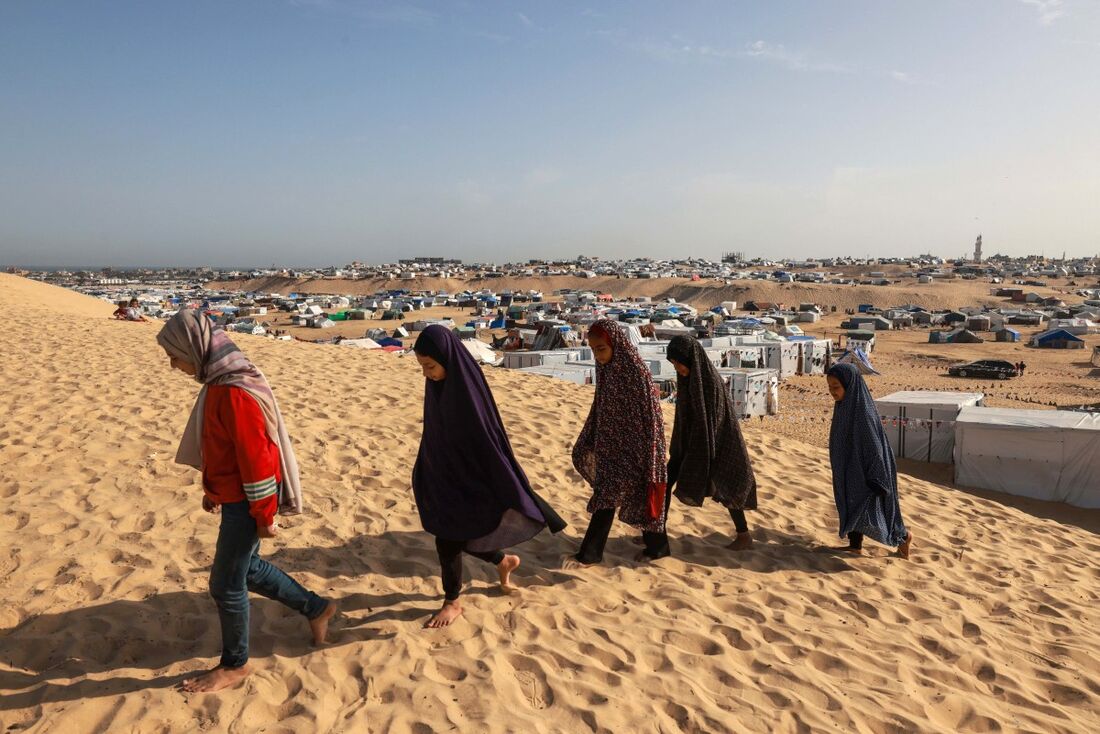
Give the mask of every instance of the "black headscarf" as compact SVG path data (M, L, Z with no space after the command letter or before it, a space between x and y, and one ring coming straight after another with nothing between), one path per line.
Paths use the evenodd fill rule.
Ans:
M445 380L426 381L422 438L412 476L414 494L424 529L433 535L450 540L465 540L469 550L495 550L525 541L548 525L553 533L563 529L566 523L531 489L528 479L514 456L493 396L480 368L457 336L443 326L431 325L420 334L414 346L415 353L432 358L447 370Z
M677 336L669 343L667 357L685 366L690 370L688 377L678 377L676 413L670 451L669 484L676 483L674 495L687 505L698 506L708 497L732 509L753 510L757 508L757 487L755 477L730 395L721 377L696 339L689 336Z
M835 404L830 433L829 448L833 479L834 496L840 519L839 536L844 537L850 532L861 532L886 545L896 546L904 540L906 534L898 501L896 467L893 455L872 396L858 368L851 363L833 365L827 374L839 380L845 391L843 399Z

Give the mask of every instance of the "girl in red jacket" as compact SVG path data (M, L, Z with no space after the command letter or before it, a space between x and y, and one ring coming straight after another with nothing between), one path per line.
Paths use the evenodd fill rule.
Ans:
M259 556L260 538L276 537L275 512L301 512L301 497L297 465L287 432L267 379L220 329L197 310L183 308L163 328L156 338L169 357L170 364L203 384L180 445L175 461L201 469L204 489L202 505L207 512L221 512L221 523L210 578L210 592L218 607L222 633L222 655L218 667L183 684L186 691L216 691L239 682L251 672L248 663L249 621L249 590L278 601L306 616L316 645L324 644L330 618L337 612L337 603L320 598Z

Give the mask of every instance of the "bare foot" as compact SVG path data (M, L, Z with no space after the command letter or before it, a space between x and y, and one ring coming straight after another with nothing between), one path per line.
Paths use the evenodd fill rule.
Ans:
M905 559L909 559L911 546L913 538L912 532L908 531L905 539L898 547L897 551L899 556Z
M310 626L313 638L313 644L316 646L321 646L325 644L329 623L339 609L338 603L334 600L329 600L328 604L322 614L308 622Z
M187 680L182 685L182 690L186 692L213 692L233 686L247 677L251 672L251 667L247 662L244 666L233 668L219 666L198 677Z
M509 554L504 556L503 560L496 566L499 574L501 591L506 594L510 594L517 589L510 582L510 575L515 569L519 567L521 561L518 556Z
M463 613L462 607L457 599L453 601L446 601L438 612L431 617L424 625L425 628L441 628L449 625Z
M726 546L729 550L739 551L751 549L753 546L753 540L749 531L739 532L731 543Z

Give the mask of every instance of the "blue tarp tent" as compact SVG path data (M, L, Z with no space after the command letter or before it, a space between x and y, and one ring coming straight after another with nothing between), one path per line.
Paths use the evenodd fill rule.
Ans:
M403 347L402 341L389 337L380 339L376 341L380 347L388 347L390 346Z
M1032 338L1030 345L1043 348L1083 348L1084 344L1083 340L1064 329L1053 329L1037 335Z

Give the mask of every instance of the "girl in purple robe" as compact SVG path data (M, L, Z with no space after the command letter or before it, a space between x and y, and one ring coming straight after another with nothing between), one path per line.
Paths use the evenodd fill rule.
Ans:
M458 599L462 583L462 553L470 555L497 566L503 592L511 592L510 575L520 564L519 557L501 551L532 538L548 526L555 534L567 525L534 491L513 453L498 410L482 371L458 337L442 326L431 325L421 333L413 347L426 379L422 438L412 477L413 492L424 529L435 536L445 596L443 607L426 622L425 627L446 627L463 612Z

